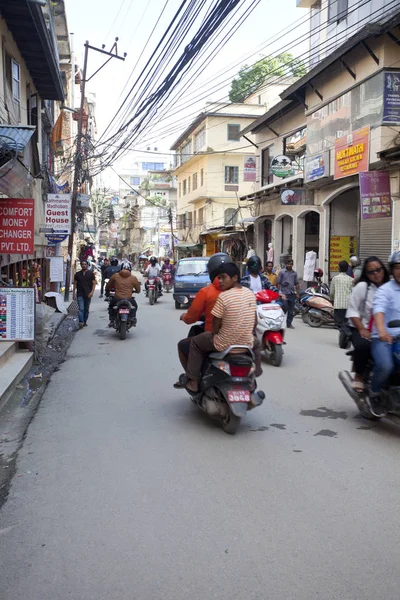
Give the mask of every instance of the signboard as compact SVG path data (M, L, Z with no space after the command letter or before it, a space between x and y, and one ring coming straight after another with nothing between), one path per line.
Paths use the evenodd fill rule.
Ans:
M291 205L304 204L305 196L305 189L286 189L281 192L281 205Z
M55 244L63 242L68 236L68 234L46 234L46 237L49 243Z
M361 207L362 219L390 217L392 214L390 183L390 175L388 171L368 171L359 174Z
M357 254L357 236L331 236L330 241L330 271L338 271L339 267L338 266L339 262L344 260L348 261L350 257Z
M78 207L83 208L89 208L90 206L90 195L88 194L77 194L77 203Z
M64 261L62 256L59 256L50 258L50 283L57 282L64 282Z
M244 181L247 182L255 182L256 180L256 161L255 156L249 155L248 156L244 156Z
M384 74L384 87L383 110L383 116L382 120L383 124L400 124L400 71L386 71Z
M114 206L119 204L119 197L117 196L113 196L111 199L110 203L113 207Z
M367 126L340 138L335 141L334 174L334 180L360 173L368 170L369 164L369 140L370 128Z
M34 254L34 199L9 198L0 198L0 254Z
M279 155L272 159L270 169L273 174L278 177L284 178L292 174L292 160L288 157L283 155Z
M169 233L161 233L159 237L159 246L169 246L171 241L171 234Z
M0 340L5 341L30 341L34 340L35 326L35 292L34 288L0 288Z
M305 160L305 178L306 182L314 181L319 179L325 177L329 176L329 153L325 151L315 155L307 156Z
M45 249L45 254L47 258L53 257L56 256L56 247L55 245L53 246L47 246Z
M71 231L71 198L70 194L48 194L47 199L45 213L45 226L52 229L54 233L62 233L68 235Z

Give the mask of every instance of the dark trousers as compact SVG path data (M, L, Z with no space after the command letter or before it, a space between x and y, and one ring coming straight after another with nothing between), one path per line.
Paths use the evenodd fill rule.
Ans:
M101 288L100 295L103 295L104 292L105 280L103 277L101 280Z
M371 342L361 337L361 336L357 329L351 327L352 331L352 343L354 348L354 352L353 356L355 372L359 375L363 375L366 369L371 357Z
M286 294L287 302L287 326L291 326L294 316L294 312L296 300L296 293Z
M81 296L77 296L78 308L78 315L79 323L86 323L88 320L89 313L89 309L91 301L92 300L87 297Z
M339 330L341 330L346 321L346 309L334 309L334 319L335 323Z
M186 371L188 378L196 381L200 381L201 375L201 368L204 358L209 354L213 352L219 352L215 348L213 340L213 334L210 332L205 332L194 337L189 340L189 354L187 359L186 366L182 363ZM260 376L262 372L261 365L261 343L254 337L253 351L255 356L256 376ZM178 343L178 350L180 351L185 349L185 345L180 347ZM182 340L182 342L186 342L188 340Z
M115 312L113 308L119 301L115 297L111 297L110 299L109 306L109 315L110 321L114 320L115 314L116 310ZM136 318L136 314L138 307L138 306L134 297L133 297L129 299L129 301L132 305L132 311L131 309L132 317L132 318Z

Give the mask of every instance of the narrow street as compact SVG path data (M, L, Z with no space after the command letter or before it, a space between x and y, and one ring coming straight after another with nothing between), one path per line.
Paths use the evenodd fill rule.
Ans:
M218 425L196 409L185 392L173 390L172 384L179 372L175 343L188 331L168 294L153 308L139 296L138 326L123 343L107 325L106 305L96 293L88 328L77 333L64 363L54 375L26 437L8 499L0 513L0 600L265 600L369 600L398 598L398 507L400 430L385 422L377 424L360 419L337 378L337 371L347 367L346 356L337 346L337 333L329 329L313 330L295 319L296 330L288 332L283 366L279 369L265 364L260 386L268 396L263 406L249 414L236 436L227 436Z

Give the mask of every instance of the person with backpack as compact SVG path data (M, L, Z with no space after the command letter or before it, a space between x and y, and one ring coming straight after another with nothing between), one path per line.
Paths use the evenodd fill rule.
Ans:
M359 280L353 289L349 300L346 317L349 321L351 332L351 339L354 349L354 365L355 371L353 387L357 392L362 393L364 389L363 375L371 358L371 342L373 319L373 301L378 288L390 279L389 273L385 266L379 258L375 256L370 256L364 262Z

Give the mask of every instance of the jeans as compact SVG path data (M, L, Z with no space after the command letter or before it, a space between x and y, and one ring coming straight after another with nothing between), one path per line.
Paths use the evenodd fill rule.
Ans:
M77 297L78 307L78 313L79 323L85 323L88 321L90 302L91 304L91 299L86 297L80 296Z
M291 293L286 295L287 301L288 310L287 311L287 326L291 326L294 316L294 311L296 300L296 295L295 293Z
M373 338L371 344L372 355L374 360L374 366L371 384L372 393L380 393L387 383L394 369L394 363L392 345L386 342L383 342L376 338Z

